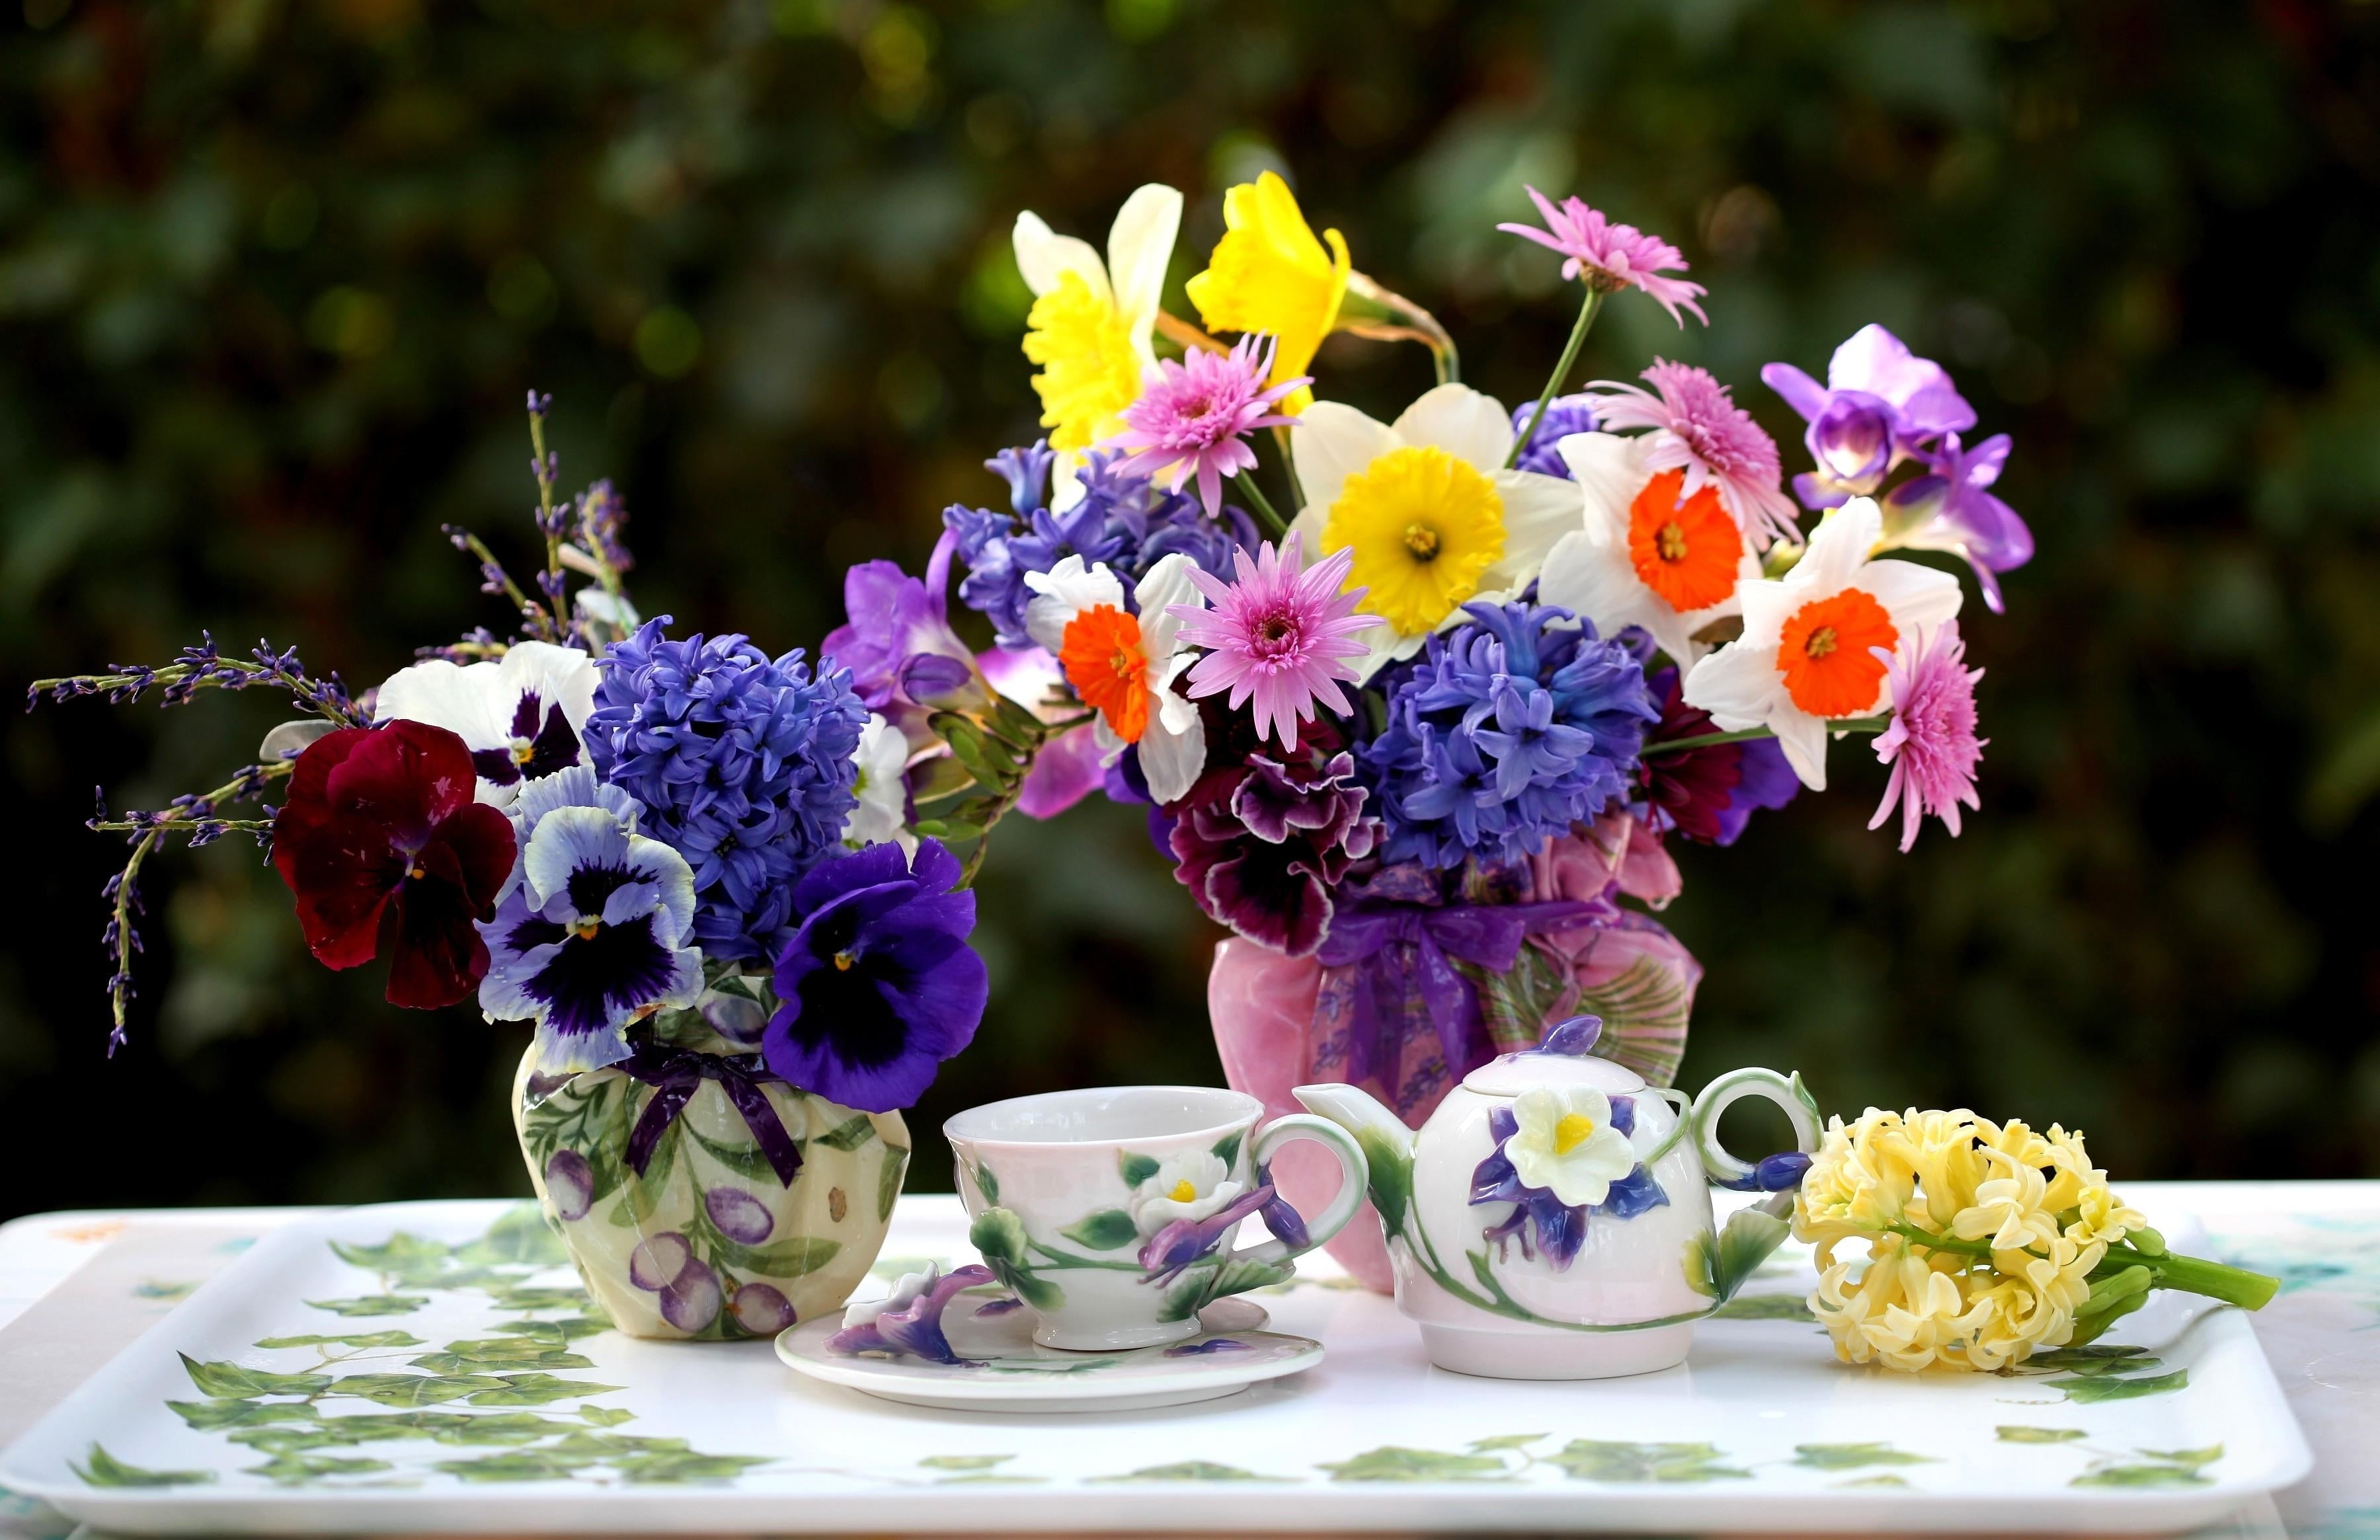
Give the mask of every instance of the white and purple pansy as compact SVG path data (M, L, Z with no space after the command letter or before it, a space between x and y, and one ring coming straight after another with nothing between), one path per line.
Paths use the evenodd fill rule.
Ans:
M1589 1214L1599 1213L1624 1219L1668 1203L1668 1196L1641 1162L1634 1143L1634 1097L1610 1097L1589 1085L1531 1088L1488 1114L1495 1147L1475 1170L1471 1205L1511 1204L1510 1215L1483 1232L1500 1250L1508 1240L1518 1238L1524 1258L1540 1250L1555 1268L1565 1270L1582 1247Z
M642 807L617 788L597 782L591 770L577 766L528 786L513 811L520 854L492 922L479 925L492 959L478 998L490 1020L530 1019L535 1023L540 1074L554 1075L598 1068L629 1056L625 1027L656 1008L692 1006L702 989L701 952L682 943L690 936L695 902L691 869L674 849L634 831Z
M589 655L577 649L531 641L513 644L501 659L463 665L442 660L425 661L399 672L382 684L375 696L375 720L411 720L452 731L465 741L480 781L480 800L504 806L522 785L588 761L582 742L599 678Z

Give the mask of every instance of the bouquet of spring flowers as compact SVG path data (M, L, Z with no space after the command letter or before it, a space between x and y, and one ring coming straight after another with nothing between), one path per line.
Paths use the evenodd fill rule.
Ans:
M814 667L798 649L772 657L740 636L672 637L667 618L641 621L627 593L624 503L606 482L562 499L542 430L548 398L528 400L544 566L525 589L473 534L449 530L517 617L516 632L435 647L361 697L268 643L243 660L205 642L169 663L35 683L32 697L188 702L207 690L284 689L310 715L270 733L254 764L161 810L98 815L91 827L128 836L130 855L108 886L113 1049L124 1042L143 863L170 838L199 846L237 832L268 844L312 955L333 969L384 963L391 1004L424 1009L463 1004L533 1028L517 1097L520 1134L537 1187L600 1304L621 1328L647 1336L764 1335L840 1302L873 1262L910 1148L900 1116L974 1036L988 997L968 882L1050 725L1002 702L898 720L872 709L854 682L890 645L842 631ZM931 731L946 749L912 770L913 731Z
M2054 1125L2044 1134L2017 1121L1998 1124L1967 1110L1888 1112L1870 1108L1853 1125L1833 1119L1794 1198L1793 1234L1815 1244L1821 1281L1807 1302L1845 1361L1896 1368L2000 1371L2023 1363L2040 1349L2082 1348L2162 1288L2193 1292L2258 1310L2278 1291L2277 1279L2215 1262L2172 1255L2161 1235L2111 1192L2106 1172L2092 1166L2082 1136ZM1864 1247L1863 1255L1837 1257L1846 1243Z
M905 723L1005 696L1053 734L1023 780L1017 806L1045 817L1094 791L1147 806L1150 834L1199 908L1250 944L1225 948L1209 993L1232 1081L1280 1104L1299 1081L1356 1082L1416 1122L1468 1069L1582 1011L1604 1018L1606 1049L1662 1085L1676 1072L1699 968L1649 914L1680 891L1669 840L1730 844L1754 813L1825 786L1830 742L1866 734L1891 773L1876 824L1898 813L1904 851L1929 813L1957 832L1982 752L1954 574L1889 553L1921 550L1961 556L1996 610L1998 574L2030 558L2025 524L1990 491L2010 449L2005 435L1966 444L1977 418L1943 370L1871 325L1839 348L1825 384L1781 362L1763 376L1803 418L1812 466L1786 490L1778 445L1706 371L1657 358L1635 382L1568 383L1600 308L1634 289L1679 321L1705 318L1676 249L1584 205L1535 196L1544 224L1502 226L1559 254L1581 295L1577 320L1537 400L1513 410L1460 382L1456 346L1427 311L1354 270L1342 236L1311 229L1285 182L1270 173L1223 195L1224 234L1185 291L1197 324L1161 305L1183 203L1172 188L1142 187L1117 214L1105 254L1023 213L1014 246L1033 301L1024 339L1049 436L987 462L1007 486L1006 507L953 506L923 584L883 566L853 577L849 607L863 634L908 639L859 672L863 700ZM1427 346L1440 381L1389 422L1315 394L1317 348L1334 331ZM938 623L953 564L961 600L989 622L998 646L977 659ZM1239 1052L1234 1037L1297 1048Z

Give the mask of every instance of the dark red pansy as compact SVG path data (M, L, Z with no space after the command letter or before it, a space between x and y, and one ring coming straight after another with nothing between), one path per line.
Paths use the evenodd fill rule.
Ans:
M436 1008L469 999L489 968L489 951L472 923L492 919L496 898L514 865L516 837L504 814L473 800L476 779L470 753L459 735L442 728L400 719L371 729L339 729L313 742L296 761L286 802L273 825L273 863L293 893L305 940L317 959L334 969L350 968L383 955L392 963L386 999L400 1007Z

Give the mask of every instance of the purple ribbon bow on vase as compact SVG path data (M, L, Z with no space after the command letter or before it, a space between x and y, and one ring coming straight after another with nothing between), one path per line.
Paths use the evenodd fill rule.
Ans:
M763 1088L767 1083L783 1084L783 1079L768 1069L760 1054L719 1055L645 1043L613 1067L657 1089L631 1131L625 1152L628 1163L640 1178L645 1172L662 1135L679 1116L703 1081L715 1081L743 1117L757 1144L783 1185L789 1186L802 1166L802 1156Z

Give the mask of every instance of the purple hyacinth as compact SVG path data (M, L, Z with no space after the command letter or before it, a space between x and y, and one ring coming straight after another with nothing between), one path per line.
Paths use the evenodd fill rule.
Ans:
M1513 468L1569 479L1575 479L1558 451L1559 440L1567 435L1594 431L1598 427L1595 397L1584 393L1554 397ZM1535 410L1534 401L1513 408L1512 415L1513 430L1516 435L1526 430L1529 418Z
M977 916L974 891L960 887L961 866L939 842L925 838L911 861L895 843L877 843L813 868L791 892L797 928L776 958L774 984L782 1003L765 1033L763 1051L770 1068L789 1082L846 1106L878 1113L909 1108L932 1082L940 1062L963 1050L972 1039L989 998L986 964L967 943Z
M1022 650L1035 646L1024 624L1024 612L1032 596L1024 584L1028 574L1048 572L1068 554L1081 555L1087 566L1104 562L1130 591L1138 577L1168 553L1182 552L1204 572L1229 572L1234 549L1256 550L1260 539L1247 513L1227 503L1219 517L1209 519L1195 493L1159 490L1150 479L1121 470L1122 452L1092 452L1079 472L1084 495L1062 514L1048 507L1050 472L1054 457L1045 443L1004 451L985 464L1008 481L1013 515L953 503L943 518L967 572L958 589L963 601L990 619L1001 647Z
M599 773L645 805L644 830L677 850L694 868L697 901L694 934L707 958L750 962L777 955L793 935L791 896L796 880L820 860L840 850L841 829L856 803L854 755L867 714L845 672L822 659L815 678L798 649L772 661L739 635L668 640L662 616L606 650L599 664L604 673L588 725L588 746Z
M1488 1119L1495 1148L1475 1170L1470 1205L1506 1203L1515 1206L1504 1220L1483 1230L1483 1238L1497 1247L1500 1257L1507 1243L1518 1239L1524 1258L1541 1251L1557 1270L1567 1269L1583 1245L1590 1214L1604 1214L1622 1220L1670 1203L1667 1195L1641 1161L1625 1176L1610 1183L1604 1200L1595 1205L1567 1206L1549 1189L1524 1185L1504 1146L1518 1131L1518 1120L1510 1104L1492 1109ZM1622 1095L1609 1097L1611 1128L1623 1135L1633 1134L1634 1098Z
M1894 546L1954 552L1970 562L1988 607L1998 613L2005 608L1996 575L2023 565L2034 555L2034 539L2022 517L1989 490L2000 475L2012 443L2008 434L1994 435L1967 452L1956 432L1947 434L1939 445L1920 455L1927 470L1895 488L1884 500L1887 542Z
M1390 690L1386 728L1362 751L1362 772L1377 790L1388 836L1380 857L1387 862L1415 860L1440 868L1458 867L1467 855L1511 861L1527 858L1543 842L1593 818L1627 789L1647 726L1658 719L1638 657L1624 644L1603 640L1560 608L1475 602L1464 607L1473 620L1428 642L1427 654Z
M1816 468L1793 479L1797 496L1810 509L1832 508L1852 497L1876 491L1894 466L1944 434L1973 428L1976 416L1938 363L1916 357L1885 327L1870 323L1843 343L1833 354L1825 387L1791 363L1774 362L1764 367L1761 379L1809 423L1804 439Z

